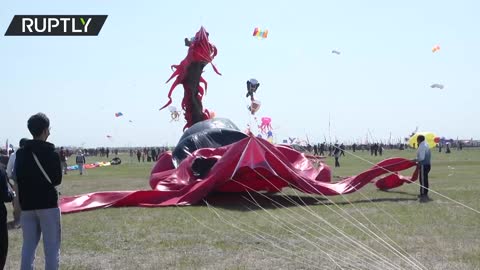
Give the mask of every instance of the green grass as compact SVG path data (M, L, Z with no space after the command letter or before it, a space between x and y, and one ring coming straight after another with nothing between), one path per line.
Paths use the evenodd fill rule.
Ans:
M375 269L365 252L360 254L361 248L346 244L347 238L336 232L323 221L328 222L346 235L359 241L377 253L405 269L415 269L349 222L372 230L385 239L383 232L409 254L423 264L426 269L480 269L480 215L438 195L431 194L433 201L421 205L416 199L419 185L408 184L388 192L377 191L371 184L355 194L325 198L299 193L290 189L284 191L291 197L285 198L280 193L273 194L268 197L284 206L279 208L271 201L258 194L253 195L260 205L250 204L248 194L214 194L208 198L211 208L205 204L185 207L143 208L112 208L72 214L62 215L63 235L61 269L341 269L325 256L325 251L335 258L353 258L349 264L337 260L344 269ZM433 190L480 211L480 150L465 150L460 152L454 151L449 155L434 153L430 184ZM136 163L127 156L122 156L123 165L88 170L88 175L80 176L74 171L65 176L61 191L65 195L73 195L97 191L149 189L148 178L153 163ZM357 174L371 166L367 162L348 155L341 158L341 167L333 170L334 177L341 177ZM10 246L6 269L18 269L22 244L21 230L9 230ZM380 157L372 157L366 152L355 152L362 158L374 162L393 156L414 158L414 151L387 151ZM37 255L37 268L43 269L43 255L40 243ZM331 167L333 160L329 157L326 161ZM301 207L291 201L308 204ZM100 159L88 158L89 163ZM377 264L379 270L388 268Z

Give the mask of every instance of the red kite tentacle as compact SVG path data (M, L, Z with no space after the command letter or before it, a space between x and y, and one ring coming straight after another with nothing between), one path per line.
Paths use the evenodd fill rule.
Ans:
M168 96L169 101L162 107L159 109L161 110L168 106L172 103L171 94L172 96L173 91L175 88L179 83L178 79L178 77L172 85L169 91Z
M218 75L222 75L218 70L214 64L213 63L212 61L211 64L214 70Z
M178 76L180 73L180 69L175 70L174 72L169 78L166 82L167 83L176 76Z

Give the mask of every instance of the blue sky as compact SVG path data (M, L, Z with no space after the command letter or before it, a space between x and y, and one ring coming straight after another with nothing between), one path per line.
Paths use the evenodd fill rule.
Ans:
M223 75L218 77L208 65L203 75L210 85L203 104L219 116L229 118L243 129L251 120L247 110L245 81L253 77L262 83L255 97L263 103L256 116L271 116L277 142L288 137L308 137L312 141L322 141L330 136L346 142L362 140L367 136L376 140L404 137L418 126L421 131L432 131L444 137L480 138L479 114L480 87L478 76L480 72L480 1L219 1L10 1L0 0L0 89L3 113L0 140L8 139L16 143L22 136L29 136L26 123L29 116L40 111L50 116L52 129L50 141L57 145L112 146L134 146L175 144L181 135L183 122L171 123L168 110L157 111L167 100L166 95L171 84L164 84L171 74L170 65L177 64L186 56L187 48L183 46L183 39L194 35L201 25L205 26L219 52L214 62ZM109 15L98 37L3 37L13 16L30 14ZM268 28L269 36L264 41L251 37L255 27ZM184 91L179 86L174 95L174 103L178 108ZM443 90L429 88L434 82L446 85ZM432 53L431 49L436 43L442 47L439 53ZM115 119L114 112L123 111L124 117ZM332 49L340 51L341 55L331 54ZM113 136L113 140L106 139L107 134Z

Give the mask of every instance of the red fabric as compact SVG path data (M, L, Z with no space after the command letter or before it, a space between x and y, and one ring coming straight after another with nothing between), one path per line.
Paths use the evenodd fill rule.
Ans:
M211 63L214 70L217 74L222 75L220 73L212 62L217 53L217 48L209 42L208 35L205 28L202 26L195 36L189 47L187 55L181 62L179 65L171 65L172 70L175 69L172 75L167 81L167 83L174 78L176 78L169 91L168 96L169 101L159 110L164 109L172 103L171 95L178 84L184 84L184 97L182 101L182 108L185 112L186 125L183 127L185 129L195 124L191 118L192 102L191 98L193 89L189 89L185 84L187 77L192 75L187 72L188 67L194 62L198 62ZM204 94L207 90L207 83L204 78L200 76L198 86L198 94L195 98L201 103ZM204 120L211 118L208 110L204 110L203 113ZM200 82L204 84L205 90L200 84Z
M85 164L83 165L85 169L90 169L95 168L100 166L97 164Z
M199 149L181 163L177 169L173 166L171 152L162 154L153 169L150 179L152 190L134 191L100 192L61 198L60 203L62 213L70 213L98 208L132 206L152 207L195 204L200 201L213 191L232 192L240 192L248 190L264 191L278 191L289 186L306 193L329 195L347 194L356 191L370 182L374 182L378 188L389 189L416 180L417 170L410 178L390 173L405 170L414 166L414 162L401 158L393 158L385 160L358 175L346 178L336 183L330 183L331 171L329 167L323 163L317 168L301 153L285 145L273 145L265 140L251 136L233 144L215 149L209 148ZM196 157L216 158L218 161L203 179L194 178L191 168L192 163ZM384 178L376 179L384 175Z

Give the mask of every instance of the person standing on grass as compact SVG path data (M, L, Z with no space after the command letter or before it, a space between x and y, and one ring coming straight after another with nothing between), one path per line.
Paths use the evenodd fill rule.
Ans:
M18 193L18 189L16 181L16 176L14 172L14 167L16 159L16 152L10 156L10 157L8 162L6 171L8 178L12 180L13 184L12 183L12 187L15 193ZM19 228L20 226L20 218L21 210L18 196L17 196L12 200L13 212L14 219L13 222L13 228ZM25 142L29 140L25 138L22 138L19 143L19 147L21 148L25 146Z
M417 162L418 166L419 173L420 189L420 194L419 196L420 202L425 202L429 200L428 194L429 182L429 178L428 176L431 169L431 152L429 147L425 140L425 138L422 134L417 137L418 150L417 151L417 157L413 161Z
M155 148L152 148L151 150L152 160L154 163L157 159L157 152Z
M68 159L66 155L66 153L63 146L62 148L61 146L60 151L60 159L62 167L62 172L63 170L64 175L67 175L67 167L68 167L67 163L67 159Z
M140 149L137 149L136 153L139 164L141 160L142 153Z
M7 216L7 210L4 203L8 202L12 202L15 196L15 192L9 188L7 174L5 168L8 162L8 156L0 156L0 197L1 201L0 210L0 270L3 270L5 266L8 250L8 239Z
M76 163L78 167L80 175L83 175L83 171L86 160L84 155L82 151L80 150L79 150L76 157Z
M335 167L340 167L339 159L341 155L341 150L338 144L335 144L334 147L333 153L335 160Z
M320 156L324 156L325 154L325 143L322 143L320 146L319 154Z
M21 209L21 226L23 234L23 242L21 254L21 270L33 270L36 250L40 237L42 237L45 257L45 270L59 269L61 238L61 214L58 204L58 193L55 187L61 184L62 180L62 172L59 154L55 150L55 146L46 141L50 134L50 123L48 117L41 112L30 117L28 121L28 128L34 139L25 142L25 146L17 151L15 166Z
M345 147L343 143L341 143L339 147L341 152L340 151L340 155L346 156L345 155Z

